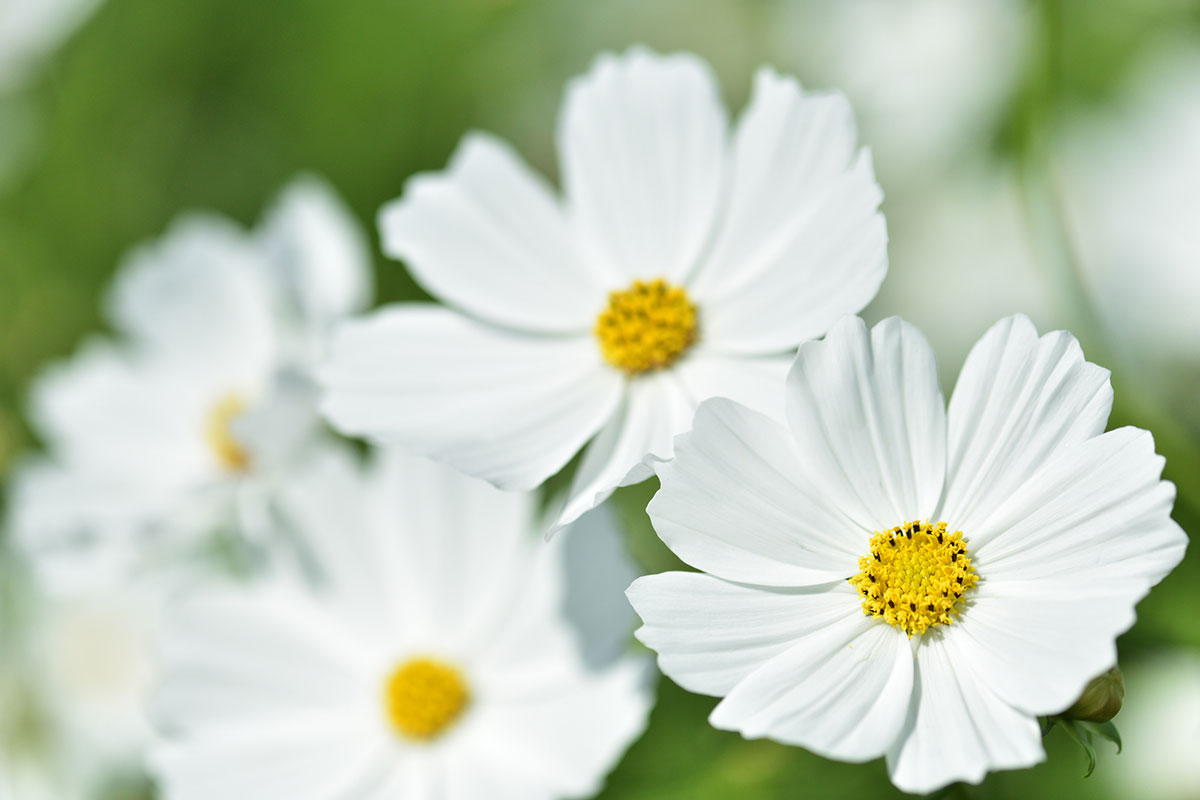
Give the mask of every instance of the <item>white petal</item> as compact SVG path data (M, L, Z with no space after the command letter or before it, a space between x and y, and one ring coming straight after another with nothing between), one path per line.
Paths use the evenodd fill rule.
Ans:
M855 155L856 135L850 107L842 95L805 94L796 82L763 68L756 76L754 94L735 135L731 193L721 231L691 287L702 309L706 341L714 348L735 352L778 352L824 334L841 315L857 313L875 296L887 270L886 225L878 209L882 198L868 154Z
M715 397L727 398L779 420L784 420L784 390L787 373L794 359L794 354L775 356L740 356L723 354L704 348L690 354L676 365L677 373L696 403Z
M598 674L581 672L569 679L542 686L532 693L490 698L470 720L469 759L457 768L466 772L478 760L500 775L507 774L514 785L519 779L529 785L527 797L589 797L600 791L604 779L628 746L644 729L651 704L648 664L644 660L627 658L618 666ZM454 795L455 799L468 800L466 793Z
M90 340L68 361L51 365L39 375L31 391L31 417L60 459L79 465L103 464L127 476L138 475L161 486L164 477L204 476L212 459L203 435L208 405L221 397L205 390L207 383L187 374L187 364L125 351L103 340Z
M231 422L229 430L248 452L255 472L261 474L285 474L294 464L302 459L305 448L317 439L321 431L321 422L317 412L318 390L309 376L298 371L280 371L274 377L256 404Z
M709 239L720 200L726 156L727 121L714 78L706 64L691 55L660 56L638 47L622 55L602 54L588 73L570 83L557 135L562 174L571 218L583 243L615 288L622 288L632 280L660 277L679 282L690 272Z
M806 478L866 530L883 530L911 520L928 518L936 507L944 483L946 449L945 410L932 351L922 334L913 326L894 317L880 323L869 333L861 319L846 317L834 327L824 341L804 344L788 378L787 411L789 423L804 461Z
M810 585L845 579L858 572L857 559L865 553L870 533L857 526L804 479L803 453L798 451L786 428L764 416L726 399L714 399L701 404L691 432L678 438L674 459L657 467L662 486L647 508L657 533L673 552L690 565L725 579L772 586Z
M561 561L561 569L565 577L565 614L578 635L584 661L591 667L606 666L628 650L637 618L623 593L640 571L627 552L616 512L611 503L587 513L548 545Z
M418 175L408 183L404 197L384 207L379 220L385 253L404 260L415 278L436 297L489 321L518 329L546 332L589 332L605 302L605 285L587 267L568 232L562 210L541 180L531 172L507 145L486 134L471 134L465 138L444 173Z
M748 738L768 738L809 749L826 757L858 763L879 757L892 745L908 714L913 684L913 655L908 638L894 627L863 615L852 592L839 585L837 595L854 612L809 633L740 682L714 710L709 721L717 728L737 731Z
M1059 453L1034 472L979 524L978 534L972 533L971 546L989 579L1070 581L1073 585L1098 585L1105 580L1139 597L1179 563L1188 538L1170 518L1175 493L1173 484L1159 480L1165 460L1155 454L1152 435L1136 428L1122 428L1101 435Z
M1164 460L1155 455L1149 433L1125 427L1099 436L1063 451L1028 478L980 528L981 546L972 554L982 580L966 616L958 641L961 650L971 653L988 685L1008 703L1033 714L1053 714L1072 704L1088 680L1116 662L1115 638L1135 623L1134 604L1182 559L1188 538L1170 517L1175 487L1159 480Z
M1005 703L1033 716L1060 713L1079 697L1088 681L1116 663L1115 635L1131 626L1134 620L1132 603L1104 593L1092 594L1045 582L982 581L970 599L966 612L944 634L970 663L982 682Z
M1103 432L1111 409L1112 393L1108 371L1086 361L1076 339L1062 330L1039 338L1033 324L1023 315L1003 319L991 328L970 352L950 402L948 479L941 517L971 537L977 536L983 518L1004 501L1029 475L1059 448L1077 443Z
M636 632L637 638L657 653L661 671L688 691L714 696L723 696L760 667L807 636L836 621L862 615L852 593L829 590L830 584L813 587L789 588L760 587L733 583L699 573L671 572L638 578L629 588L626 595L645 624Z
M374 658L355 637L354 633L297 593L275 586L253 592L212 594L188 601L172 610L164 627L162 646L163 683L156 697L157 716L166 730L204 730L216 726L273 721L283 715L354 718L360 710L358 702L371 678Z
M161 240L135 251L118 273L109 301L109 315L116 327L149 346L161 349L180 357L201 360L218 359L227 373L253 375L266 369L276 352L275 329L277 299L271 295L266 263L242 231L222 218L194 215L178 220Z
M416 454L428 456L508 489L532 489L559 470L608 419L619 404L624 379L604 364L593 337L556 338L519 335L471 321L445 308L411 305L390 308L339 326L322 377L327 393L322 409L333 425L345 433L402 444Z
M317 453L288 476L279 491L277 502L283 517L297 534L297 538L317 573L317 582L328 602L340 605L348 616L371 628L380 637L397 637L396 623L397 609L408 606L407 580L400 577L408 566L401 551L402 543L411 531L386 524L373 515L371 485L364 470L346 450L331 447Z
M381 451L370 482L369 521L381 562L373 567L378 586L390 595L394 618L403 621L405 635L464 653L481 651L504 634L523 595L536 594L551 607L537 610L538 616L559 612L561 575L551 569L535 570L538 557L543 556L536 530L537 498L532 493L504 492L442 464L410 456L395 448ZM341 547L353 547L352 539Z
M257 726L228 728L199 741L159 746L151 755L151 767L166 796L180 800L259 800L266 797L287 797L296 800L327 800L332 797L361 796L357 793L345 794L347 789L371 783L371 777L385 767L386 742L363 732L360 726L327 721L284 718Z
M665 370L630 380L624 405L589 445L573 479L564 504L552 532L568 524L601 503L619 486L633 485L654 475L651 462L672 457L674 436L687 429L695 408L694 401L674 371Z
M1039 728L1035 719L1012 708L1003 702L984 685L973 670L975 665L955 650L951 641L930 634L921 642L916 659L917 673L912 712L897 743L887 754L889 773L894 784L903 791L918 794L928 793L956 781L979 783L989 770L1030 767L1044 759Z
M330 323L341 317L367 308L372 300L371 259L366 239L360 225L327 183L315 177L305 176L294 181L285 188L255 234L258 244L263 249L276 277L297 305L301 316L314 333L324 333Z

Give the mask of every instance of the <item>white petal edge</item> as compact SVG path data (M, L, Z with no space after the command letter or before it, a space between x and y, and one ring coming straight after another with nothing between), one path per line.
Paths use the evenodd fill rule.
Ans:
M373 296L370 251L362 228L329 184L316 176L306 175L295 179L284 188L256 231L255 238L286 292L296 304L312 336L323 336L332 322L348 314L365 310L370 304Z
M797 641L839 620L861 614L852 593L830 591L831 584L795 588L765 587L734 583L700 573L670 572L638 578L625 593L644 624L635 632L638 639L657 653L660 671L689 691L721 698L760 667L792 647Z
M887 756L889 774L893 783L903 791L916 794L929 793L956 781L978 784L990 770L1026 768L1044 760L1040 730L1035 718L1010 707L993 694L974 672L970 661L955 650L950 639L928 634L918 648L913 702L905 728Z
M797 449L787 429L766 416L721 397L702 403L689 433L676 439L675 458L656 467L662 486L646 509L660 538L679 557L692 566L726 580L774 586L805 586L845 579L857 573L857 559L866 553L870 532L856 524L804 479L804 453Z
M856 152L856 133L850 105L841 94L806 94L794 80L763 68L756 76L753 96L735 134L730 196L719 235L689 287L703 310L705 330L710 346L731 352L778 352L825 333L840 316L859 312L876 294L887 270L887 228L879 208L883 197L867 151Z
M796 354L757 356L727 355L699 346L676 365L676 372L697 404L714 397L727 398L782 422L785 418L784 407L786 377Z
M437 298L490 322L520 330L565 333L588 333L605 303L605 284L589 267L572 238L558 201L507 144L489 135L474 132L465 137L444 172L418 175L408 182L403 197L384 206L378 218L385 253L404 260L416 280Z
M908 714L913 684L913 653L908 638L894 627L863 614L856 596L843 584L837 584L832 592L849 612L795 640L791 646L743 679L714 709L709 720L717 728L737 731L747 738L768 738L810 750L825 757L859 763L881 756L892 745Z
M654 474L652 463L672 457L674 437L689 426L696 405L678 376L671 371L662 371L629 380L624 404L589 445L573 479L560 512L550 530L551 535L604 501L616 488L642 482Z
M726 160L727 121L714 76L702 60L687 54L659 55L637 46L618 56L607 52L596 59L588 73L570 82L559 121L558 146L569 216L582 245L608 277L613 288L623 288L633 280L661 277L680 283L693 268L710 237L721 200Z
M587 337L544 337L520 335L469 320L452 311L428 305L400 305L339 325L332 344L330 360L319 373L326 392L321 409L332 425L343 433L401 445L415 454L430 457L508 490L530 490L556 472L601 428L617 408L624 389L622 377L603 363L594 339Z
M806 343L799 352L787 382L787 418L804 464L803 477L866 530L878 531L932 515L942 491L946 466L946 413L932 349L917 328L897 318L884 319L869 332L863 320L847 316L837 323L823 341Z
M1088 681L1117 661L1115 638L1135 623L1134 605L1182 559L1188 537L1170 517L1175 487L1160 480L1163 459L1155 454L1150 433L1127 427L1100 435L1062 452L1030 477L987 524L983 533L996 532L972 555L982 580L959 629L950 631L962 651L974 654L980 675L1008 703L1031 714L1059 713L1077 698Z
M948 465L946 490L940 516L969 535L977 535L983 518L1004 501L1024 480L1058 448L1077 443L1103 432L1111 409L1112 391L1107 370L1085 361L1077 340L1064 330L1039 337L1033 323L1021 314L1001 320L990 328L969 353L949 405Z

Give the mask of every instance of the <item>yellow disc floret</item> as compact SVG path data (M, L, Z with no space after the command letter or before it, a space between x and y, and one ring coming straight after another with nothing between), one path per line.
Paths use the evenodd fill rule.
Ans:
M594 330L603 356L608 363L630 375L634 375L670 366L697 340L697 310L684 289L672 285L661 278L651 281L636 281L626 290L610 292L608 305L598 317Z
M881 617L911 637L939 624L950 624L959 612L963 595L977 583L978 576L971 564L961 532L949 533L945 521L934 524L914 521L874 535L870 541L870 553L859 559L860 573L848 580L861 596L864 615Z
M391 675L386 683L385 702L388 719L395 730L408 739L423 741L431 740L445 732L464 712L470 701L470 693L466 681L456 668L438 660L426 657L415 657L401 664Z
M249 454L232 432L232 424L236 418L246 411L246 404L243 398L235 393L230 393L219 399L210 409L205 426L205 437L212 453L221 467L230 472L242 472L249 468L250 461Z

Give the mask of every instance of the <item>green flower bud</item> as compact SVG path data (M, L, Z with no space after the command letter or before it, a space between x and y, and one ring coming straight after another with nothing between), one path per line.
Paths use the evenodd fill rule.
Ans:
M1123 675L1119 667L1115 666L1103 674L1091 680L1078 700L1061 715L1065 718L1099 723L1109 722L1119 712L1123 704L1125 692Z

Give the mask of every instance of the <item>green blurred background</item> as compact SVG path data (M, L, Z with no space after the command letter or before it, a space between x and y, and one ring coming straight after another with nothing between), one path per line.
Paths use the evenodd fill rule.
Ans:
M399 194L408 175L442 166L463 132L480 127L510 139L534 166L554 176L554 120L563 85L600 51L642 42L661 50L690 49L713 63L733 110L744 104L754 68L768 62L814 86L835 86L840 75L866 86L861 70L837 71L860 55L840 45L857 22L831 21L839 2L792 3L764 0L428 0L108 0L27 82L0 100L0 251L0 477L34 441L22 418L23 392L42 364L70 353L85 334L104 329L99 300L124 251L160 233L182 209L213 209L251 225L280 186L300 171L317 172L334 185L369 231L378 207ZM1059 131L1078 116L1113 107L1130 74L1162 47L1200 36L1200 4L1168 0L1047 0L1006 3L1005 23L1020 30L1000 59L1007 78L998 84L984 62L978 89L965 65L962 86L924 107L914 98L909 112L867 112L863 138L874 147L893 244L892 275L868 317L901 313L923 327L965 308L963 325L947 329L943 380L948 389L966 348L1000 313L969 310L989 289L945 297L947 283L905 284L906 262L917 276L934 260L914 242L945 237L922 231L943 188L999 173L1011 189L1017 223L1033 253L1031 273L1000 275L1002 284L1022 283L1009 311L1028 310L1043 328L1066 326L1078 333L1090 358L1113 368L1118 404L1113 422L1151 428L1181 494L1176 517L1187 530L1198 529L1200 396L1184 378L1191 366L1167 369L1165 383L1131 362L1079 276L1053 182ZM603 797L628 799L894 797L881 763L842 766L793 749L712 730L705 719L715 700L687 695L664 679L650 729L612 776ZM1058 731L1047 737L1048 763L1027 772L994 774L980 788L954 788L954 797L1123 797L1126 790L1105 778L1118 758L1136 758L1136 740L1118 757L1104 744L1096 776L1083 781L1084 756ZM1169 647L1200 648L1200 555L1194 553L1140 608L1140 625L1121 640L1123 664L1131 668ZM654 487L646 484L618 496L633 550L649 572L675 565L641 512ZM423 297L399 266L375 253L380 301ZM928 134L948 117L963 118L954 134ZM918 131L908 141L891 135L904 124ZM934 70L960 69L954 56ZM980 43L994 44L986 23ZM986 235L966 253L988 247ZM1131 669L1129 693L1140 689ZM137 796L119 787L114 797Z

